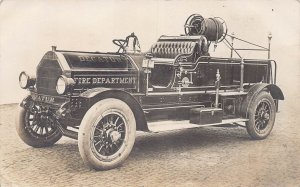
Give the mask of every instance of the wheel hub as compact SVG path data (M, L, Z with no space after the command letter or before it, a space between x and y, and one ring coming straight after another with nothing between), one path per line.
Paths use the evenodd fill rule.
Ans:
M268 113L264 113L263 116L263 117L265 120L269 120L269 116L270 117Z
M114 131L110 132L109 136L110 138L113 143L117 142L121 137L121 133L120 133L117 131Z
M263 110L261 110L259 115L261 119L266 120L268 120L270 115L269 115L267 111Z

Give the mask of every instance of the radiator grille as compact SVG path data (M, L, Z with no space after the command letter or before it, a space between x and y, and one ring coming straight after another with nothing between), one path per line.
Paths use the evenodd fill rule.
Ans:
M51 59L43 58L37 68L37 80L36 84L37 92L41 94L51 95L55 96L59 94L56 91L56 84L58 77L62 74L62 70L57 60L55 59Z

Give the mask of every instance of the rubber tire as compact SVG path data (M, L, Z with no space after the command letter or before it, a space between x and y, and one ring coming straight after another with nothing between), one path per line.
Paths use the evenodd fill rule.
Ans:
M272 97L268 92L264 91L262 91L257 95L251 103L250 106L248 113L249 120L250 121L246 122L246 128L248 133L251 137L253 139L258 140L265 139L271 132L273 128L275 122L276 110L275 103ZM255 126L255 119L254 117L256 109L258 105L261 100L266 100L270 105L270 115L269 122L266 128L268 128L265 133L260 134L256 129Z
M22 140L22 141L28 145L36 148L47 147L51 146L57 142L62 136L58 128L54 133L54 134L50 135L50 137L42 138L37 138L33 136L29 133L25 127L26 127L25 120L27 109L25 109L21 107L19 107L18 115L16 121L16 130L19 136Z
M98 170L107 170L115 168L121 165L129 155L133 147L135 141L136 129L136 121L133 113L130 107L124 102L118 99L110 98L99 101L96 103L88 110L83 119L81 123L79 128L78 141L78 145L80 154L85 164L91 168ZM127 143L125 144L126 146L122 154L118 157L111 161L106 161L100 160L96 157L92 151L91 144L90 139L91 141L91 134L92 126L101 115L105 112L111 109L116 109L122 112L126 118L129 130L127 133L128 137Z

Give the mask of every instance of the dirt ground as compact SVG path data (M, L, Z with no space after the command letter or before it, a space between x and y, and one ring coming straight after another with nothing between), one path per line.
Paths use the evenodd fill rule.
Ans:
M1 186L78 186L254 186L300 186L300 161L299 110L296 100L288 99L280 104L280 111L277 115L275 126L270 136L266 140L256 141L250 139L244 128L222 128L212 127L174 131L155 134L138 133L135 145L131 154L122 167L108 171L96 171L88 169L83 163L80 157L76 141L63 137L54 147L36 149L25 145L17 136L14 123L17 105L0 105L0 156Z

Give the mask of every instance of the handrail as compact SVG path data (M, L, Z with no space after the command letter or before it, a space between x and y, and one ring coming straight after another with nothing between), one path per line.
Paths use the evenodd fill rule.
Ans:
M231 37L231 44L225 37L223 42L226 46L227 47L231 50L231 54L230 56L232 59L233 53L232 54L233 50L240 58L242 58L240 54L236 51L250 50L248 51L267 51L268 53L268 59L270 59L270 49L272 36L271 33L269 33L268 38L268 48L266 47L260 46L262 45L255 44L251 42L244 40L235 36L234 37L234 32L232 35L228 34L226 35ZM238 40L251 45L259 48L256 49L254 48L235 48L233 47L234 41L233 43L234 39Z
M231 59L232 57L232 51L233 51L241 58L242 58L240 54L235 50L233 46L233 41L231 45L228 40L226 38L226 36L223 41L226 45L225 41L226 42L227 42L227 46L226 44L227 48L229 44L231 52Z
M233 35L227 34L228 36L233 37L233 38L241 41L249 44L254 46L259 47L266 50L270 50L268 48L261 46L257 44L255 44L251 42L241 39Z
M277 62L275 60L271 60L269 61L274 63L274 72L275 70L274 75L274 79L273 77L274 81L273 79L273 84L276 84L277 70ZM272 72L272 67L271 69L271 74Z

